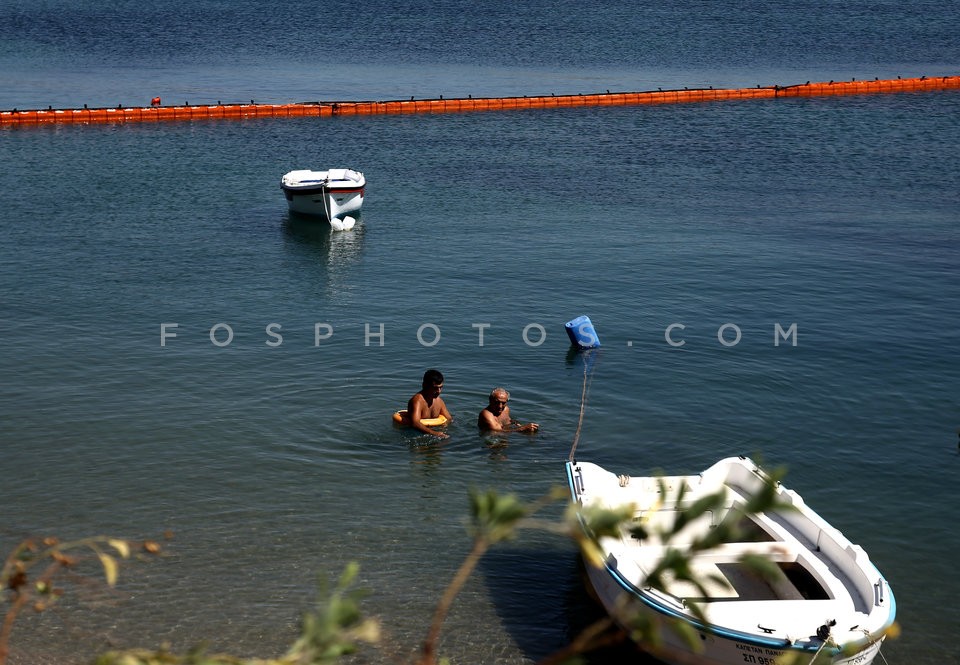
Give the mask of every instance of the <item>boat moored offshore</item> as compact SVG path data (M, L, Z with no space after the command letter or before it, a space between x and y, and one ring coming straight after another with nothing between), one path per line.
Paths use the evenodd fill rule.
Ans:
M347 230L347 222L351 228L355 219L346 215L359 212L364 198L366 181L363 173L352 169L338 168L324 171L302 170L294 170L284 174L281 180L281 186L291 212L325 218L336 228Z

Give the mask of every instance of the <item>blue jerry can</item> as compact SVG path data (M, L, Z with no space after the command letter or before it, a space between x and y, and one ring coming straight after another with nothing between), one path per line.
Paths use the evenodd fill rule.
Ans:
M595 348L600 346L600 341L598 336L589 317L584 315L567 322L565 326L566 331L571 340L572 344L583 349Z

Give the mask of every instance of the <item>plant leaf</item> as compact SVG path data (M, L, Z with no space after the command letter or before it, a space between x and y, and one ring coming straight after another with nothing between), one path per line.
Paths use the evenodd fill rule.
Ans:
M116 583L118 572L118 568L116 560L111 556L101 552L97 552L97 555L103 567L106 581L109 586L113 587Z
M112 547L124 558L128 558L130 554L130 550L129 545L125 540L114 539L110 539L106 542Z

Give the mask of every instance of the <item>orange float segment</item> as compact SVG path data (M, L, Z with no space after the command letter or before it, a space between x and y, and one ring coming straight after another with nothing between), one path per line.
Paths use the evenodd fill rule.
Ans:
M420 100L398 100L383 102L356 102L277 104L237 104L197 106L163 106L153 103L148 107L78 109L12 110L0 112L0 127L51 123L62 124L207 119L231 119L247 117L329 117L335 115L358 115L473 111L680 103L767 98L875 94L960 89L960 75L901 79L836 81L807 83L797 85L730 89L695 89L578 95L490 98L467 98Z

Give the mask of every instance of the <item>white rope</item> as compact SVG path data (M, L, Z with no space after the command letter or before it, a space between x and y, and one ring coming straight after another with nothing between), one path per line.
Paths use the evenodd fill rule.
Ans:
M574 462L575 453L579 440L581 434L585 411L590 385L592 382L593 371L592 364L589 374L587 368L588 363L584 357L584 372L580 402L580 410L577 427L574 438L571 450L568 458L570 462Z
M882 653L882 647L878 647L877 653L885 664L889 665L886 659ZM864 634L869 637L870 634L868 630L864 629L861 629Z
M823 641L821 645L816 652L810 662L810 665L814 663L822 650L826 647L829 642L832 642L832 639L828 639Z
M330 181L328 177L321 189L322 193L322 197L325 213L326 213L328 222L332 222L331 208L329 204L327 183Z
M870 631L861 627L860 631L868 638L868 646L876 641L874 640L869 640L870 635ZM878 647L877 653L886 665L889 665L888 662L882 653L882 649Z

